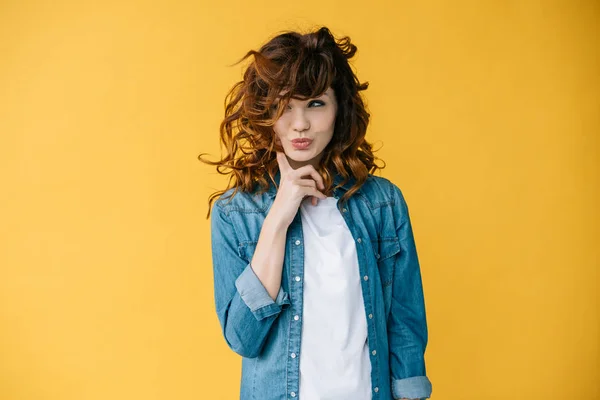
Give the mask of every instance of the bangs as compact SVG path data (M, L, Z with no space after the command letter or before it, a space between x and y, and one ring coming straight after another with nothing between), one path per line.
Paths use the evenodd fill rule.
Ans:
M288 85L284 87L284 91L291 94L291 97L304 100L321 96L333 83L335 78L335 72L332 59L327 54L323 53L312 52L301 58L289 68L288 74Z
M332 53L303 48L295 51L288 51L283 54L277 54L270 57L260 53L254 54L253 73L249 78L254 81L249 88L253 95L254 106L261 108L260 113L265 111L275 103L287 104L291 98L305 100L321 96L328 88L333 86L336 80L336 71Z

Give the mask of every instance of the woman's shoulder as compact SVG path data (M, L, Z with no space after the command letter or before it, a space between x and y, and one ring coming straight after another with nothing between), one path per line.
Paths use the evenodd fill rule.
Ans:
M369 196L372 198L376 197L381 199L383 201L396 202L399 198L402 202L404 198L399 186L387 178L380 176L369 174L366 181L361 187L360 191L364 194Z
M250 192L244 191L240 188L233 187L233 188L228 189L215 200L215 207L218 207L226 213L233 211L254 212L264 211L268 206L267 197L269 196L269 192L262 192L259 190L254 190Z

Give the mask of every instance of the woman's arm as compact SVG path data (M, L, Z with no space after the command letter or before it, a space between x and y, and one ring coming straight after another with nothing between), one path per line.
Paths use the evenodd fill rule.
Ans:
M263 223L251 262L248 263L238 255L238 239L230 219L217 200L213 209L213 216L211 221L215 300L217 313L227 343L235 352L245 357L253 358L259 355L273 323L284 307L290 304L287 293L282 290L281 282L287 230L298 211L301 201L308 196L312 196L313 203L327 197L316 188L324 189L322 178L313 166L307 165L294 170L290 166L284 154L277 152L277 159L281 173L280 184L276 197Z
M276 299L278 293L281 285L282 272L285 250L285 244L287 228L278 218L274 217L274 213L271 212L265 219L261 231L251 263L251 264L256 275L271 297L272 299Z
M396 231L401 248L395 262L392 289L391 311L388 320L388 333L390 352L390 365L393 398L426 398L430 397L432 389L431 383L426 375L424 355L428 337L424 298L420 268L408 208L400 189L395 184L393 189L394 207L394 215L396 223Z
M273 298L256 275L251 264L239 256L237 236L230 218L217 202L212 209L211 228L212 251L214 280L214 292L217 315L226 341L230 348L244 357L253 358L259 355L268 333L274 321L284 307L290 304L287 293L280 288L281 274L281 266L279 266L279 281L276 294ZM275 234L273 240L270 225L264 224L259 241L263 247L269 242L279 242L282 248L285 243L285 232L281 235ZM271 274L277 277L277 270Z
M300 205L305 197L310 196L314 205L320 199L327 198L319 189L324 189L323 179L312 165L306 165L296 170L292 169L284 153L277 151L277 160L280 172L280 185L275 199L263 224L256 248L251 263L253 270L272 298L276 299L281 283L282 271L285 249L285 242L287 230L298 211Z

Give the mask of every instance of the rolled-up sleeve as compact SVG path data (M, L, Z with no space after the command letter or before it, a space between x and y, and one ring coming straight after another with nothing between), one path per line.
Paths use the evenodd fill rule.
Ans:
M392 393L394 393L394 399L425 399L429 398L432 391L432 386L430 381L425 375L401 379L392 380ZM430 393L425 397L424 393Z
M268 292L254 272L250 264L248 264L244 271L236 280L235 285L241 298L253 314L257 320L261 320L267 317L278 314L284 305L290 305L287 293L280 287L278 294L275 300L272 299Z

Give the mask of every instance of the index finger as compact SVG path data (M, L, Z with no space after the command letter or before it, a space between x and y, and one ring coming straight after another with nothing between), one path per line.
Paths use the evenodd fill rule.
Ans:
M291 167L284 152L281 152L277 151L276 153L278 165L282 176L288 173L291 169Z

